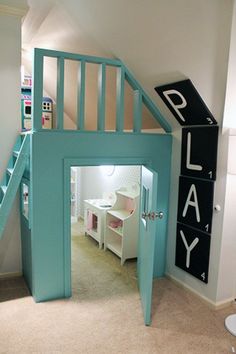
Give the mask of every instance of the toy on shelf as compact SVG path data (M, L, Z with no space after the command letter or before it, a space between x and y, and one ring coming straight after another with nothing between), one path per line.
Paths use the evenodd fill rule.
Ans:
M24 80L22 84L21 91L21 107L22 127L22 131L32 130L32 124L31 115L32 117L31 108L31 96L32 84L32 80L30 76L24 76ZM45 129L52 129L53 111L53 102L51 98L47 97L43 97L42 106L42 128Z
M27 130L31 130L31 96L32 80L30 76L24 76L24 80L22 84L21 91L21 109L22 125L22 129L23 131Z
M42 108L42 127L45 129L52 129L52 118L53 106L53 102L51 98L47 97L43 97Z

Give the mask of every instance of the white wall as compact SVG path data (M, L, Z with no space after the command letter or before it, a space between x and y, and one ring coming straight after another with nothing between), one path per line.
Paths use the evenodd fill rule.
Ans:
M1 50L0 61L0 75L1 89L0 102L1 110L0 119L1 123L0 136L0 178L2 178L6 165L11 153L15 139L20 130L20 74L21 52L21 17L25 11L26 2L12 1L0 1L0 46ZM19 204L18 198L16 198L3 238L0 242L0 275L3 273L16 273L21 271L20 227L19 222L18 204Z
M236 147L236 134L231 131L228 137L228 172L226 182L225 207L224 210L224 221L222 234L221 251L221 258L219 274L218 291L217 296L220 301L227 298L233 300L236 296L236 271L235 273L236 265L236 153L235 155Z
M219 269L219 276L217 294L217 300L222 301L225 299L232 299L236 297L236 275L235 271L236 267L236 215L236 159L236 105L235 97L236 85L236 1L234 0L233 3L233 10L231 34L228 69L226 92L224 112L223 126L225 146L228 156L228 164L226 167L228 172L226 180L225 205L223 216L223 223Z
M224 117L223 126L225 128L236 128L236 106L235 102L236 82L236 1L234 0L233 1L234 4L233 9L232 25L231 34L230 47L228 67L227 83L225 103Z
M80 174L78 174L80 178L78 181L80 198L79 199L79 208L80 216L83 217L84 211L83 201L86 199L99 199L103 197L103 193L115 192L115 190L123 186L126 186L133 183L140 183L140 166L115 166L114 172L111 176L107 176L104 171L101 167L85 167L77 168L80 170Z

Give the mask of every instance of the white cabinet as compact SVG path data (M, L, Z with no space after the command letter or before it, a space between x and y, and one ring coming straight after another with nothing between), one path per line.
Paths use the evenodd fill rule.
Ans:
M71 167L71 222L74 223L78 221L78 183L77 172L77 168L75 167Z
M85 234L89 235L95 239L98 243L99 244L99 248L102 248L102 246L104 242L104 224L106 212L111 206L111 205L108 200L98 199L91 199L87 200L84 200L84 216Z
M139 190L140 188L138 184L135 184L130 187L120 189L116 191L116 201L114 205L111 209L107 211L106 216L106 224L104 242L104 250L109 249L114 253L121 258L121 264L123 265L126 259L136 258L137 256L138 235L139 231Z

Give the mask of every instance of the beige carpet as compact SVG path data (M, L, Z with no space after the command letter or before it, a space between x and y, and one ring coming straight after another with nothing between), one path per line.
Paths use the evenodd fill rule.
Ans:
M124 267L120 267L120 260L109 251L99 250L97 244L92 238L75 235L78 231L75 225L72 231L73 249L73 297L68 300L58 300L45 303L35 304L28 293L22 278L0 280L0 353L43 353L48 354L65 353L94 354L92 353L148 354L154 353L167 354L220 354L236 352L236 338L229 334L224 327L224 319L226 315L236 311L233 307L218 311L211 310L197 298L166 279L155 281L154 286L153 311L153 321L151 327L144 327L138 290L136 284L136 261L126 262Z

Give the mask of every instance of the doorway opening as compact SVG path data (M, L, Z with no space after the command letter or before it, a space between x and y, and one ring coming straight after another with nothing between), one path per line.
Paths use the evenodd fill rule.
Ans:
M104 165L100 166L70 166L70 187L71 257L71 286L72 296L82 301L107 300L112 297L121 297L133 292L137 292L137 268L139 224L140 190L141 169L139 165Z

